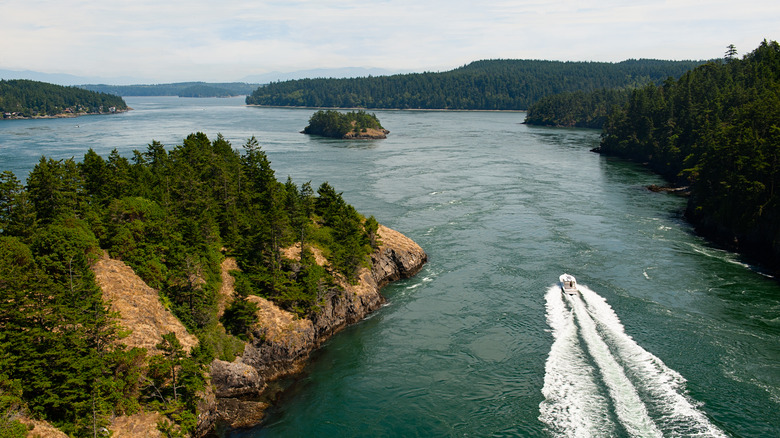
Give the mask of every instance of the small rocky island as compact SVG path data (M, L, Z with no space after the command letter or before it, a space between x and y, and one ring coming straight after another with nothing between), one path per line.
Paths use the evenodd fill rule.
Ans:
M342 139L385 139L389 131L383 128L375 114L369 114L362 110L354 111L347 113L343 113L333 110L320 110L313 114L309 120L309 125L301 132L305 134L316 135L333 138Z

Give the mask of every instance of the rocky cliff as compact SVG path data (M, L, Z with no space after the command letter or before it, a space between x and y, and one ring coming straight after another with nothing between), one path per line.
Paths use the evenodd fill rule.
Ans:
M259 423L268 403L257 401L259 397L268 391L269 384L280 377L298 372L312 350L336 332L348 325L359 321L382 305L385 299L379 293L379 289L390 282L415 275L427 261L427 256L421 247L405 236L381 225L378 231L382 244L372 256L372 268L363 270L360 274L360 281L354 285L344 282L326 295L322 310L310 319L301 319L281 309L271 302L260 297L251 297L258 306L259 321L254 330L252 342L247 345L243 354L233 362L213 361L211 368L211 377L216 396L216 404L204 409L201 415L199 431L207 433L217 421L230 427L245 427Z

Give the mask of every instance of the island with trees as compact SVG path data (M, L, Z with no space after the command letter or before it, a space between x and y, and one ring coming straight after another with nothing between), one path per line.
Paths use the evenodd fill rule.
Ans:
M118 96L86 90L75 87L69 87L29 80L0 80L0 113L4 119L71 117L94 114L111 114L125 111L129 109L124 100Z
M478 61L450 71L436 73L432 72L338 79L316 78L274 82L258 88L246 99L247 105L298 106L328 108L492 110L525 110L541 98L558 93L641 86L650 83L659 84L669 77L678 77L703 61L669 61L641 59L624 61L617 63L595 62L570 62L531 60L488 60Z
M333 110L320 110L313 114L309 119L309 123L301 133L341 139L385 139L389 131L383 128L375 114L370 114L362 110L348 112L344 113Z
M730 249L750 255L775 272L780 272L780 140L780 44L765 40L753 51L739 60L732 45L728 49L725 59L707 63L683 75L677 80L669 79L661 85L648 85L633 91L626 104L609 113L605 122L599 151L603 154L615 155L644 163L674 184L690 187L686 216L696 227L697 231Z
M362 216L326 181L316 189L309 183L279 182L266 155L255 138L248 139L240 152L221 136L212 140L198 132L170 150L156 140L127 159L115 150L105 158L89 150L81 160L41 158L23 184L11 171L0 173L0 330L0 432L9 437L25 437L29 425L51 424L70 436L101 436L132 426L137 436L162 433L166 436L204 436L218 423L235 426L248 425L267 405L254 401L280 376L294 372L313 349L346 324L354 323L383 304L379 289L389 281L414 275L428 258L410 239L379 224L375 218Z

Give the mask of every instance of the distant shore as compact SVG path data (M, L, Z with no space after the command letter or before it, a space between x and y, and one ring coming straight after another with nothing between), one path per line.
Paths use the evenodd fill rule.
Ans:
M66 112L53 115L44 115L24 116L13 113L4 113L0 119L3 120L19 120L42 119L72 118L90 115L108 115L126 112L134 109L129 107L127 109L111 111L109 112L86 112L72 113Z
M247 104L245 105L250 107L273 108L297 109L348 110L381 111L416 111L439 112L485 112L524 113L528 110L491 110L477 109L473 110L467 109L447 109L407 108L374 108L352 107L321 107L299 106L266 105L251 104Z

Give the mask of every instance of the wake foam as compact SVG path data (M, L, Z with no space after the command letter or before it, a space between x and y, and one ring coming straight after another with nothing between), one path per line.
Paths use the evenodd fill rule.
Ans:
M696 402L687 395L684 378L638 344L627 334L617 315L606 300L590 289L580 285L580 295L564 296L558 286L550 287L545 294L547 322L554 339L545 367L543 394L545 399L540 405L540 419L553 436L613 436L619 429L631 436L691 436L726 437L724 433L711 424Z
M591 436L603 434L615 430L615 426L604 413L609 411L608 400L599 387L592 368L588 363L580 344L572 311L567 310L558 287L548 289L546 296L547 321L555 340L545 367L545 382L542 391L545 399L540 405L540 420L548 425L548 430L555 436Z

